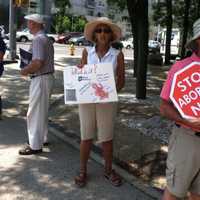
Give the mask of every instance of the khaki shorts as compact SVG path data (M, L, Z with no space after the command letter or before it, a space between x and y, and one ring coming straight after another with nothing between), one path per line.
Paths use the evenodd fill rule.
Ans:
M177 197L181 198L185 197L188 191L192 192L192 193L200 195L200 137L194 135L194 131L180 127L174 127L172 133L170 137L169 148L167 163L166 177L167 181L167 187L170 192Z
M111 103L91 104L83 104L79 105L79 112L81 131L81 139L84 140L92 139L96 139L100 142L102 142L109 141L113 139L113 134L115 115L116 117L117 103Z

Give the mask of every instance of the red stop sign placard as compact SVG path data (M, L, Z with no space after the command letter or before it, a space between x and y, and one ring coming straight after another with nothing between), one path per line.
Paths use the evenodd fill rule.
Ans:
M180 113L183 118L196 118L200 117L200 62L192 62L192 63L180 70L176 72L173 79L172 86L170 93L170 98Z

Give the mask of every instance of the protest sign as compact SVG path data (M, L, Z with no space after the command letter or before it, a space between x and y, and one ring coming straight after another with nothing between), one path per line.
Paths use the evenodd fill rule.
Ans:
M77 66L67 66L64 71L64 85L65 103L68 104L72 104L95 103L101 103L118 101L114 77L112 64L110 63L101 63L103 64L98 64L86 65L82 68L78 68Z
M175 106L178 110L183 118L196 118L200 117L200 62L192 62L192 63L180 70L176 72L173 79L172 86L170 94L170 97Z

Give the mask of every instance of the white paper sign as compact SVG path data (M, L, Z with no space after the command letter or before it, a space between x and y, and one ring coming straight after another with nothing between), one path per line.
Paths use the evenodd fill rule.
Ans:
M64 88L65 100L65 104L75 104L94 103L113 102L118 101L114 77L112 64L110 63L100 63L102 64L98 64L86 65L82 68L81 69L76 66L67 66L64 70Z

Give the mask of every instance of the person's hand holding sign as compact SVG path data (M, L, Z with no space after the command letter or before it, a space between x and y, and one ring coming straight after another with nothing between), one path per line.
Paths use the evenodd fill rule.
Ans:
M85 66L82 64L78 64L77 67L81 69L82 68Z
M200 130L200 118L193 118L191 119L186 119L184 123L183 122L183 126L185 123L186 126L191 128L192 130L197 131L199 132Z

